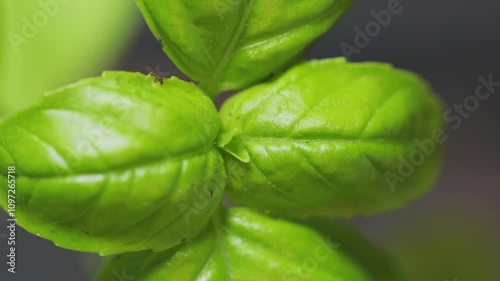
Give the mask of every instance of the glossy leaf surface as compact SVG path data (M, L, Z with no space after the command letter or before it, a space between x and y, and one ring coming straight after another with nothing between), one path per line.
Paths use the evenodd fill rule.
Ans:
M40 103L6 121L0 128L1 207L7 208L6 172L9 165L15 166L17 171L16 216L19 224L31 232L53 241L59 246L75 250L107 254L148 249L161 250L171 247L196 234L207 222L221 201L225 179L225 174L222 157L213 144L220 126L215 106L195 85L174 78L163 80L150 76L121 72L110 72L101 77L84 80L53 92Z
M341 233L323 233L302 225L271 218L243 208L229 210L214 218L208 228L196 239L173 249L161 253L143 252L117 256L106 266L97 279L99 281L106 281L121 273L137 280L146 281L161 281L165 280L186 281L223 281L227 280L250 281L280 281L284 280L295 281L301 280L322 281L400 281L393 279L377 279L364 270L358 266L356 258L345 252L344 243L351 243L369 244L351 230L340 227ZM365 258L371 259L374 264L380 265L385 257L371 247L367 247ZM390 270L387 266L379 270Z
M221 109L222 129L218 143L226 152L226 164L229 180L229 192L235 201L249 206L272 211L302 215L312 214L349 216L357 214L371 214L386 211L406 204L427 190L435 181L440 161L440 142L435 141L437 132L444 136L441 104L426 83L412 73L394 69L390 65L375 63L347 63L343 58L304 63L295 67L273 82L256 86L241 93L228 100Z
M315 39L328 30L350 6L354 0L324 0L314 1L292 0L283 1L273 0L240 0L234 1L212 0L136 0L150 28L170 58L183 72L196 81L201 82L201 87L213 96L224 90L238 89L249 86L265 78L275 71L285 66Z

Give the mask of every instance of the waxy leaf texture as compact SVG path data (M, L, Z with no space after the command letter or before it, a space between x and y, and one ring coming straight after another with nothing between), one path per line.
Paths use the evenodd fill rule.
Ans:
M88 79L55 91L46 97L37 105L5 121L0 127L1 205L7 210L7 184L6 176L7 166L15 166L17 171L16 218L22 227L35 234L53 241L60 247L76 250L109 254L149 249L162 250L169 248L194 235L203 228L220 203L224 190L225 174L222 156L214 145L220 124L216 109L211 100L194 85L175 78L165 79L124 72L107 72L103 77Z
M135 0L152 32L162 45L163 49L176 66L192 79L199 82L201 87L212 97L225 90L234 90L250 86L267 77L272 73L288 65L313 41L328 30L348 9L354 0L318 0L314 1L292 0L239 0L235 1L215 0Z
M342 59L330 59L304 63L293 68L274 81L256 86L240 93L228 100L221 109L222 129L218 142L220 147L225 150L226 168L229 180L228 191L236 202L264 210L301 215L350 216L360 214L372 214L387 211L406 204L430 188L436 178L440 161L440 144L434 141L436 132L443 133L442 108L440 101L424 81L412 73L395 69L391 65L376 63L349 63Z
M166 280L185 281L297 281L301 280L324 281L399 281L393 267L388 265L391 260L371 245L352 229L330 222L332 232L319 231L314 228L278 219L274 219L244 208L237 208L229 210L224 210L213 218L209 226L194 240L162 253L143 252L119 255L111 260L98 277L97 281L110 281L116 273L123 272L135 280L148 281L162 281ZM356 251L351 252L353 244L366 246L365 256L356 255ZM374 265L379 266L378 273L361 267L368 260Z

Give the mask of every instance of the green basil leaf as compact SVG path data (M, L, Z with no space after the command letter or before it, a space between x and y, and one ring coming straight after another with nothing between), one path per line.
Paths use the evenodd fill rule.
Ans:
M228 190L236 202L271 211L303 215L321 215L350 216L356 214L371 214L386 211L403 205L420 195L430 187L436 178L440 161L440 142L435 141L436 132L443 135L442 105L425 82L411 73L393 69L390 65L375 63L347 63L343 58L304 63L295 67L275 81L253 87L228 100L221 109L222 129L218 142L226 152L226 169L229 179Z
M107 254L148 249L165 250L194 235L206 225L220 203L225 182L225 173L222 157L213 144L220 126L217 112L211 100L193 84L174 78L162 80L151 76L121 72L107 72L103 77L88 79L53 92L37 105L7 120L0 128L1 206L7 210L6 166L13 165L17 171L16 214L19 224L31 232L53 241L63 248Z
M246 209L239 208L229 210L213 218L212 222L202 234L194 240L165 252L155 253L148 251L117 256L107 265L98 277L97 281L108 281L120 274L142 281L176 280L181 281L195 280L218 281L228 280L249 281L257 280L262 281L272 280L277 281L285 280L294 281L302 280L321 281L343 280L356 281L381 281L368 275L349 254L343 252L344 243L366 243L357 239L351 240L345 235L341 241L331 234L325 235L311 228L283 220L273 219ZM374 254L369 247L366 253L373 259L385 258Z
M201 87L210 95L214 96L222 91L247 87L265 78L275 71L285 66L298 55L314 40L329 29L351 5L354 0L324 0L314 1L292 0L283 1L273 0L244 0L237 1L215 0L137 0L138 5L152 32L162 45L164 50L177 67L191 78L201 83Z
M6 118L25 108L31 106L42 98L43 93L81 78L97 75L114 62L124 51L126 46L137 30L139 17L136 5L132 1L114 0L103 1L97 0L74 1L70 0L45 0L41 1L25 0L16 1L0 1L0 31L2 35L0 42L0 118Z

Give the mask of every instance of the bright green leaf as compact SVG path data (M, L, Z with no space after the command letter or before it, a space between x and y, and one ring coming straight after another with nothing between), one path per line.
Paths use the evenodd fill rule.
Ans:
M139 15L137 8L132 1L114 0L20 0L13 1L1 0L0 8L0 118L9 116L36 103L45 92L82 78L98 74L116 60L118 56L122 54L128 42L136 32Z
M424 192L434 183L438 171L443 131L442 105L427 84L412 73L394 69L390 65L375 63L347 63L343 58L304 63L295 67L275 81L253 87L228 100L221 109L222 129L218 143L226 152L226 169L228 173L230 194L236 202L266 210L304 215L312 214L350 216L357 214L370 214L386 211L406 204Z
M213 144L220 126L216 109L210 99L194 85L175 78L163 80L150 76L121 72L108 72L102 77L84 80L56 91L43 99L41 103L7 120L0 128L0 175L1 205L6 210L7 186L6 174L8 165L14 165L17 171L16 216L19 224L31 232L53 241L59 246L75 250L107 254L148 249L163 250L173 246L190 237L206 225L222 199L225 175L222 157Z
M273 219L246 209L239 208L225 211L212 219L212 223L199 237L194 240L162 253L142 252L117 256L106 266L97 279L99 281L107 281L120 274L142 281L161 281L165 280L188 281L223 281L227 280L250 281L395 281L402 281L398 279L376 279L381 276L391 276L389 272L381 275L371 276L359 266L355 257L347 252L352 248L349 244L358 243L365 246L369 244L353 231L341 226L333 227L343 233L322 233L310 228L283 220ZM382 265L385 257L371 246L367 246L365 259L372 259L373 265ZM378 270L394 270L385 265Z
M156 36L171 59L182 71L193 79L200 82L202 87L212 96L224 90L238 89L249 86L265 78L275 71L285 66L303 51L311 42L329 29L351 5L354 0L322 0L314 1L292 0L283 1L279 0L197 0L193 1L179 0L136 0L152 32Z

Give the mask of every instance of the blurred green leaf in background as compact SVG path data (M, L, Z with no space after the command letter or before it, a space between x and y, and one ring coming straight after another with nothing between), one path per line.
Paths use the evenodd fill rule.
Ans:
M124 47L137 31L139 16L138 10L133 1L115 0L102 1L98 0L0 0L0 120L36 102L45 92L82 78L97 75L115 61L123 51Z
M500 256L500 246L497 241L500 236L500 230L496 225L497 219L477 211L464 210L464 205L457 205L427 204L425 210L421 210L417 213L410 213L392 222L390 226L382 224L380 229L370 233L375 236L380 236L379 240L398 262L408 281L453 281L500 280L500 274L498 267ZM445 200L436 200L440 203Z

